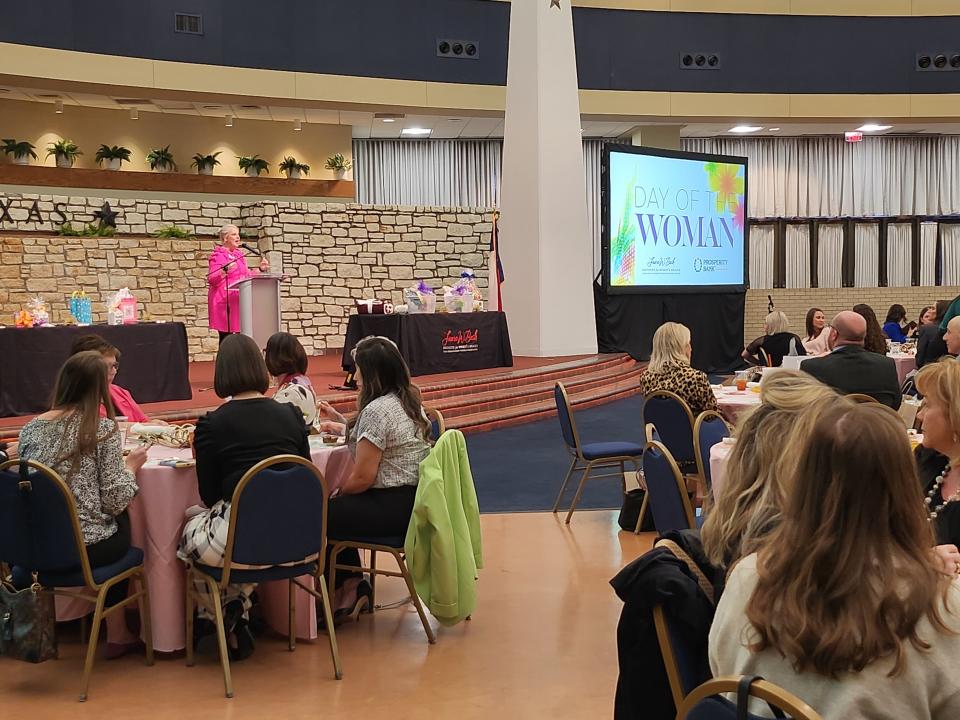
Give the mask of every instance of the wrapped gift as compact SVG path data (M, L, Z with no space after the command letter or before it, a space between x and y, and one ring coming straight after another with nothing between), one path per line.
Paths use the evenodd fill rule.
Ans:
M120 289L109 299L107 304L108 324L112 325L127 324L133 324L137 322L137 303L136 299L130 292L128 288L125 287Z
M474 297L473 293L465 286L458 283L455 287L444 289L444 305L448 313L473 312Z
M79 290L72 293L69 302L70 314L78 325L88 325L92 323L92 304L91 300L84 291Z
M373 299L369 299L365 300L355 300L358 314L364 315L365 314L384 314L384 301Z
M35 296L28 301L27 306L27 310L32 317L33 327L41 327L50 325L50 318L46 303L41 297Z
M404 293L409 313L434 313L436 308L436 295L434 290L424 282L420 281L417 285L407 288Z
M474 273L472 270L466 269L461 273L460 280L456 283L454 287L462 287L471 292L475 303L482 300L482 294L476 283Z
M29 311L22 309L20 311L16 312L14 316L15 326L18 328L32 328L34 325L34 319Z

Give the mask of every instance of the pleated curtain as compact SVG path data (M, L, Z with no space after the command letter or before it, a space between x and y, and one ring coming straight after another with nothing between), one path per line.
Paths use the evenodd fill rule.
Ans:
M854 283L855 287L877 287L879 281L878 277L879 245L879 223L856 223L854 228L855 244L855 266Z
M786 226L786 288L810 288L810 227L808 223L791 223Z
M593 267L595 276L602 269L601 236L602 213L601 202L601 152L605 141L598 139L590 138L583 140L583 154L585 173L585 186L591 247L593 248Z
M887 226L887 286L892 287L911 287L912 271L912 225L908 223L892 223Z
M776 230L775 225L760 225L750 224L749 229L749 280L752 288L765 289L773 288L774 282L774 249Z
M955 285L960 284L960 224L942 223L940 229L942 248L942 285Z
M920 284L923 286L932 286L936 284L936 277L935 273L936 265L936 246L938 223L934 222L923 222L920 226L920 251L921 255L920 262Z
M823 288L841 288L842 281L843 226L837 223L824 223L818 227L817 266L818 287Z

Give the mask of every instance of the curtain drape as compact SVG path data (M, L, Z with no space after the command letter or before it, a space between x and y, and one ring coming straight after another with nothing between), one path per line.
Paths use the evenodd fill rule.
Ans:
M920 224L920 231L921 235L920 246L921 257L920 260L920 284L923 286L932 286L936 284L935 268L936 266L936 241L937 237L938 223L934 222L925 222Z
M829 137L775 138L689 138L682 141L684 150L748 157L748 215L753 218L833 217L848 216L856 217L953 214L960 212L960 136L867 137L861 143L847 143L841 138Z
M854 230L855 240L855 264L854 287L874 287L878 286L879 236L879 225L875 223L856 223Z
M942 223L940 229L942 248L942 285L955 285L960 284L960 224Z
M774 284L774 248L776 229L775 225L758 225L750 224L749 229L749 276L751 288L771 289Z
M358 202L379 205L390 204L498 208L501 171L502 142L498 140L371 140L359 139L353 141L354 169Z
M593 250L593 268L595 276L602 268L601 253L601 220L602 216L600 187L601 183L601 153L604 143L602 139L589 138L583 140L583 154L585 173L585 184L588 220L591 233L590 239Z
M810 226L806 223L795 223L786 225L786 288L810 288Z
M818 226L818 261L817 265L818 287L823 288L840 288L842 284L842 269L843 229L842 225L835 223L825 223Z
M891 287L910 287L912 278L912 225L908 223L890 223L887 228L887 285Z

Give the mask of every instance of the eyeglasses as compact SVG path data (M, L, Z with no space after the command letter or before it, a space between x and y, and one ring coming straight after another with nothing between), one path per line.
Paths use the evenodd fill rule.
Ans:
M110 362L112 363L107 363L108 369L112 370L117 371L119 370L120 364L119 362Z

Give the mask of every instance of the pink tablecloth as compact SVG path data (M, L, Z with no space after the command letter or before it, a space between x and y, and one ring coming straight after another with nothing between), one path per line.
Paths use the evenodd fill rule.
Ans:
M148 462L136 476L141 490L129 507L133 545L143 549L150 591L152 628L154 649L161 652L171 652L185 647L184 595L185 568L175 554L183 527L185 509L200 503L195 469L175 469ZM321 447L312 450L312 460L323 474L331 491L341 485L349 476L354 463L345 445L333 448ZM287 634L287 581L262 584L258 590L268 622L276 631ZM311 640L317 636L315 606L310 595L298 590L297 605L297 636ZM57 620L75 619L92 612L92 604L58 596L57 601ZM156 447L150 450L150 459L190 456L190 451Z
M909 373L916 369L916 360L914 355L896 353L898 354L888 354L888 357L894 360L897 371L899 383L902 385Z
M714 391L720 412L729 423L735 424L740 414L747 410L760 404L760 394L750 389L741 392L733 388L725 388Z
M729 455L733 448L733 443L720 442L715 444L711 447L709 460L711 480L711 488L714 500L715 501L720 495L724 486L725 478L725 468Z

